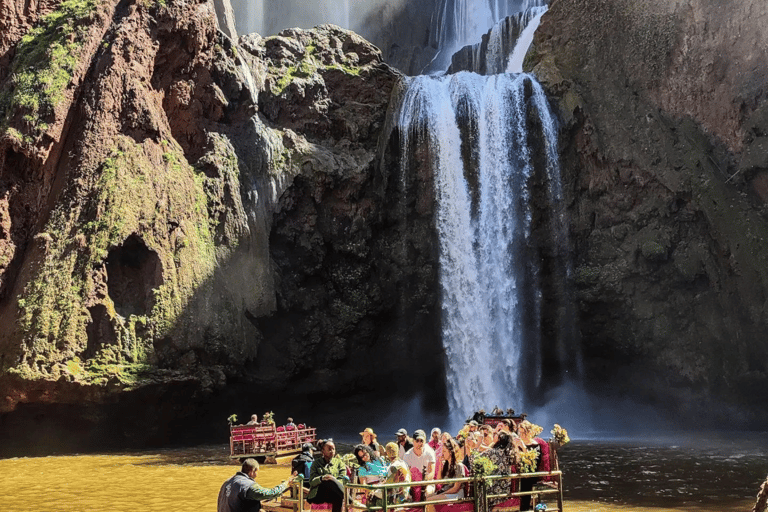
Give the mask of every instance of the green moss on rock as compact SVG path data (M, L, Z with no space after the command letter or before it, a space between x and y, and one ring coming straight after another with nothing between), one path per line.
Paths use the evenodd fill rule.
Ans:
M17 47L10 75L9 86L0 93L0 131L8 131L10 121L19 111L34 137L38 137L48 129L47 121L53 116L55 108L64 99L64 92L71 80L80 58L80 51L88 33L88 20L96 9L96 0L63 0L55 11L42 17L39 25L23 36Z
M162 283L153 290L154 300L150 312L120 317L109 297L101 299L116 337L116 346L102 347L93 358L84 364L85 372L69 371L72 375L92 382L101 381L107 373L127 385L137 379L153 351L152 340L168 334L197 288L213 273L216 260L203 176L186 163L180 148L173 143L164 143L163 153L150 142L139 144L126 136L116 139L116 147L95 172L98 176L87 200L80 204L60 201L45 228L45 237L37 237L42 254L38 272L28 283L19 301L20 325L27 350L23 364L39 375L39 367L65 362L68 366L85 352L87 340L86 328L92 321L88 308L94 302L94 289L98 281L93 270L102 268L110 251L120 246L131 236L138 236L149 250L157 254L162 266ZM178 243L169 236L168 221L176 223L183 234L183 243Z

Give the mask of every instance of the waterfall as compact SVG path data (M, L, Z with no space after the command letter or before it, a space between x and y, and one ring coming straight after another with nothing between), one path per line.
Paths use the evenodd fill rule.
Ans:
M547 7L536 7L525 11L533 15L530 20L526 20L525 27L520 34L508 63L507 72L512 73L521 73L523 70L523 62L526 54L532 42L535 31L538 27L542 16L547 11Z
M536 7L546 7L546 0L484 0L441 0L432 19L430 31L430 45L437 49L437 53L426 70L428 72L438 72L446 69L450 63L452 55L461 48L479 42L484 34L498 22L512 15L522 16ZM505 69L499 67L499 72Z
M350 8L350 0L314 0L310 1L286 0L231 0L235 11L238 33L245 34L254 32L264 35L271 35L279 33L283 29L294 27L310 27L326 23L332 23L347 29L353 29Z
M560 190L556 148L556 128L541 86L528 74L503 74L488 76L463 72L440 77L420 76L406 79L406 89L396 115L402 151L409 152L426 143L435 180L436 220L440 251L440 276L442 300L442 335L447 361L447 380L452 417L456 418L480 407L497 404L518 406L523 404L521 377L537 377L521 369L522 351L538 320L536 280L525 274L532 264L526 250L532 224L530 183L536 171L529 142L531 128L527 120L529 109L536 111L542 127L534 137L543 142L545 168L543 172L553 201ZM408 173L408 159L402 159L401 173Z

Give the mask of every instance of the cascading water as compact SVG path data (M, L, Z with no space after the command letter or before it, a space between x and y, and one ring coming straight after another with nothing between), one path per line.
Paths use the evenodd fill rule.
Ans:
M556 132L544 93L532 76L524 74L503 74L486 76L463 72L438 78L423 76L409 78L396 120L404 151L414 151L422 142L429 146L437 199L436 223L440 245L440 274L442 297L442 335L448 363L447 373L450 409L454 418L488 404L521 404L523 400L521 384L520 360L526 335L538 320L536 284L525 272L530 266L525 249L532 221L529 185L535 171L529 144L531 129L527 120L529 110L536 110L543 129L533 137L543 141L546 180L550 183L550 196L559 190L556 147Z
M286 28L295 27L310 27L324 23L332 23L347 29L352 29L350 11L350 0L314 0L310 1L286 0L231 0L236 14L237 28L239 33L243 34L255 32L264 35L275 34Z
M535 1L527 2L527 9L503 20L491 31L485 44L470 50L484 52L484 59L475 58L489 75L461 72L452 75L407 77L395 117L403 154L418 153L426 156L434 177L436 201L435 221L439 243L442 337L447 363L447 384L451 417L455 421L480 408L495 405L524 407L526 390L542 386L542 358L540 341L542 297L540 259L532 241L534 225L534 183L544 184L546 207L551 207L548 224L555 246L566 243L562 210L555 122L542 88L531 75L522 73L522 60L546 7ZM483 9L468 6L464 0L445 0L441 13L446 46L455 46L461 38L472 37L472 24L481 18L501 15L510 2L481 2ZM413 158L400 158L403 177L412 172ZM502 40L503 29L516 40ZM455 10L450 16L446 14L449 4Z
M499 21L514 15L523 16L534 8L547 6L545 0L476 0L440 0L438 7L433 17L430 30L431 36L430 45L438 50L426 72L439 72L448 68L453 54L462 47L476 43L481 40L482 36ZM501 67L496 72L502 72L505 68ZM498 47L500 52L501 46L499 42Z

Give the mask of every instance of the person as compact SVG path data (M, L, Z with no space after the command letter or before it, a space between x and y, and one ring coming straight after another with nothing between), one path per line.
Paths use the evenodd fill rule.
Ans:
M483 424L485 420L486 414L485 410L482 407L480 410L474 413L471 419L472 420L476 422L478 424Z
M399 458L399 450L400 446L396 443L390 442L385 447L386 460L389 464L387 471L387 476L385 483L389 484L394 483L411 483L411 475L409 467L403 460ZM409 487L396 487L388 489L388 500L390 504L395 504L404 503L409 498Z
M479 426L479 424L477 421L473 420L472 420L468 423L469 427L469 432L476 432Z
M252 414L249 422L247 422L247 425L257 425L259 424L258 419L258 415L256 414Z
M527 420L523 420L517 427L518 435L524 446L525 450L536 450L536 462L534 465L534 472L537 468L538 462L541 458L541 446L534 438L534 434L533 425ZM533 477L520 479L520 492L528 492L532 491L534 485L539 478ZM531 495L520 496L520 511L526 511L531 510Z
M270 489L264 488L254 481L258 477L259 465L255 459L249 457L242 463L241 470L223 484L218 495L217 512L245 512L261 510L261 501L274 498L285 492L293 481L293 477L283 481L278 485Z
M436 465L435 470L435 478L439 478L439 474L441 469L440 461L442 461L441 453L443 448L443 441L441 440L442 434L441 430L438 428L433 428L431 432L431 438L428 444L435 452Z
M377 436L371 427L365 429L360 434L362 438L362 443L365 445L370 447L375 454L378 459L383 452L383 450L377 440Z
M493 434L493 428L489 425L482 425L479 430L480 436L480 443L478 447L478 451L482 453L490 449L494 441Z
M406 452L412 448L413 448L414 444L408 436L406 429L402 428L396 432L397 442L399 446L399 458L403 459Z
M461 461L465 467L471 467L472 459L477 455L479 443L477 432L469 432L460 451Z
M412 448L406 452L403 458L405 462L411 469L412 475L425 481L434 479L436 461L434 451L426 444L426 433L422 430L416 430L414 434L414 444ZM434 485L427 485L425 491L427 496L434 493ZM416 475L413 474L416 469Z
M336 448L332 439L319 441L318 446L321 451L322 456L315 459L310 469L310 490L306 501L310 503L331 503L333 512L341 512L344 498L343 481L348 481L345 464L340 457L336 455Z
M311 465L314 461L313 445L309 443L302 444L302 452L292 459L291 465L293 474L301 475L303 479L303 486L308 489L310 480L309 481Z
M440 437L441 435L441 429L436 427L431 430L430 439L428 443L431 448L437 452L438 449L441 445Z
M388 442L385 447L385 452L384 459L389 465L398 460L402 460L399 457L399 445L394 442Z
M497 405L493 408L492 415L497 416L502 416L504 413L502 409Z
M493 475L511 475L514 462L514 446L511 435L503 430L498 431L498 439L491 448L484 453L496 467ZM514 489L514 483L511 488L508 480L501 479L493 480L489 485L487 495L495 495L508 493L510 489ZM506 498L494 498L489 500L489 505L494 506L506 500Z
M442 451L443 457L441 461L440 479L449 479L466 477L469 473L468 469L463 463L458 460L460 449L456 441L450 438L444 442ZM437 493L427 498L427 500L448 499L459 499L464 497L464 482L456 482L456 483L444 485Z
M369 446L361 444L354 447L354 451L359 467L357 472L360 483L371 484L377 484L382 482L387 477L387 467ZM382 498L382 494L380 490L376 490L373 494L368 496L369 501L366 504L377 506Z
M293 418L289 417L287 419L286 428L291 430L296 428L296 426L294 423Z

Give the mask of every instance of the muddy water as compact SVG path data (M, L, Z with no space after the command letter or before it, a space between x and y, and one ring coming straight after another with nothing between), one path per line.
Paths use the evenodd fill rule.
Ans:
M750 510L757 488L768 472L768 452L757 443L721 442L688 446L642 446L637 443L604 443L574 442L562 449L560 457L565 476L566 501L565 510L579 512L585 511L660 512L679 510L702 512ZM0 460L0 511L143 512L182 510L214 511L220 484L237 470L237 466L226 459L226 445L119 454L59 456ZM265 486L274 485L289 475L289 465L263 466L258 480Z

